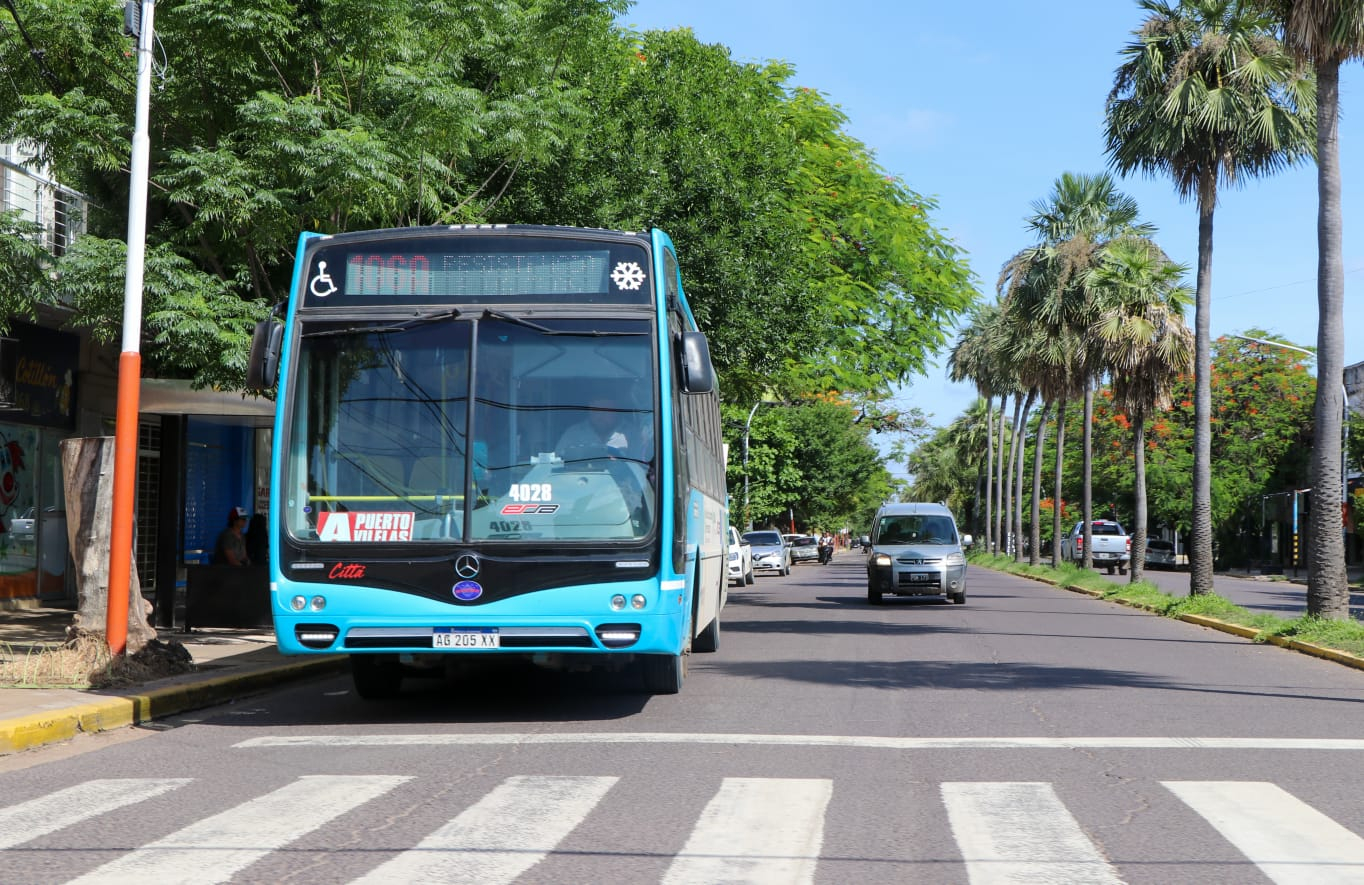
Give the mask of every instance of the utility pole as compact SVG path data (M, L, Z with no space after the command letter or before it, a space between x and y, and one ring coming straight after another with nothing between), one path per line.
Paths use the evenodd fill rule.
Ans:
M137 38L137 70L135 123L132 141L123 324L117 395L110 559L108 574L106 634L111 653L120 656L126 651L136 481L140 376L140 346L149 165L149 105L151 84L154 0L128 0L125 9L125 30Z

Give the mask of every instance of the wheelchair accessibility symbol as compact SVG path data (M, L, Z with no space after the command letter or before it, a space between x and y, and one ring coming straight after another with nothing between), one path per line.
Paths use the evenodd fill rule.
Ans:
M310 282L310 291L315 297L324 298L334 293L337 289L330 275L326 273L327 262L321 260L318 264L317 272Z

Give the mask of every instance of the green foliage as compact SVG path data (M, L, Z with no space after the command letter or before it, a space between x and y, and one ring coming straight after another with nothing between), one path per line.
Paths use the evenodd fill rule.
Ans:
M40 242L41 231L35 225L20 218L17 213L0 212L0 333L7 332L9 317L34 318L38 303L51 303L55 296L50 279L51 256Z
M157 5L157 69L152 106L145 351L161 371L192 375L204 383L235 383L244 360L243 322L285 296L298 233L482 219L526 164L546 163L590 120L588 76L604 46L620 43L612 25L625 0L537 0L463 3L450 0L242 0L226 6L206 0L170 0ZM0 21L0 62L15 88L0 96L0 138L26 140L60 180L92 197L91 243L57 267L73 277L59 286L77 298L77 321L102 334L120 320L121 250L108 244L126 232L128 134L133 114L136 60L129 40L120 36L121 9L102 0L41 1L11 7ZM159 353L156 344L174 340L173 352Z
M1291 351L1224 337L1215 342L1212 375L1212 476L1213 523L1225 555L1235 555L1234 546L1242 531L1259 526L1261 495L1301 486L1310 445L1315 381ZM1188 530L1191 493L1193 421L1192 378L1184 375L1172 388L1170 409L1149 414L1146 431L1147 492L1150 524ZM1132 486L1130 419L1113 405L1110 391L1105 388L1096 397L1094 420L1094 480L1096 513L1103 515L1111 502L1120 521L1131 522ZM1068 453L1065 475L1067 500L1079 500L1079 453ZM1077 414L1067 435L1080 433L1080 420ZM1248 330L1252 337L1269 337L1263 330Z
M828 399L788 405L776 404L759 408L750 424L748 470L745 478L743 456L743 428L749 413L740 406L722 405L725 434L729 447L728 482L731 495L731 519L736 525L777 526L787 531L793 514L798 528L836 531L869 524L876 508L891 495L892 480L870 438L872 429L855 421L853 408L842 400ZM748 520L743 510L746 479L749 499Z
M509 192L494 219L634 228L654 224L669 231L683 256L684 285L730 397L749 402L772 390L796 396L833 390L885 393L897 381L921 369L943 341L942 329L975 298L968 270L958 251L928 220L933 206L877 167L869 149L842 131L846 117L815 91L787 86L792 70L782 63L739 64L724 46L699 44L689 29L641 34L602 60L593 80L593 117L567 149L543 168L522 173L525 186Z
M144 337L153 344L144 352L144 374L163 377L193 374L201 383L230 389L239 387L254 324L268 315L268 304L242 300L225 284L199 271L163 243L147 248L144 271ZM86 316L110 315L122 310L127 247L123 242L86 235L78 240L57 265L56 290L79 313ZM119 339L121 324L105 322L90 329L95 340L108 343Z
M906 495L912 500L945 502L966 531L980 532L983 528L983 501L978 501L977 493L985 479L986 428L984 400L977 400L964 414L920 444L907 457L905 463L913 479Z
M953 244L928 222L935 203L913 192L878 166L868 148L841 131L845 116L812 89L797 89L790 98L791 122L802 151L802 161L790 178L790 219L804 234L796 240L800 250L799 276L821 317L822 346L817 350L818 360L798 360L792 368L808 389L883 390L887 382L902 382L944 346L952 320L976 301L970 272Z

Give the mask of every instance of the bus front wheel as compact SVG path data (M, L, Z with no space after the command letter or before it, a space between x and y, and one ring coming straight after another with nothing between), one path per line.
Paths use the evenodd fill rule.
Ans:
M677 694L680 690L686 674L686 655L653 654L643 656L642 665L645 688L650 694Z
M397 662L378 655L352 655L350 659L354 686L357 694L367 700L379 700L394 697L399 693L403 676L401 666Z

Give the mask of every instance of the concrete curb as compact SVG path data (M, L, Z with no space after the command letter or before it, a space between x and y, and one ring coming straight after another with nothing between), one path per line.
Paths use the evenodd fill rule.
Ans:
M70 739L82 733L92 733L139 724L178 713L226 702L264 691L282 683L342 671L348 662L346 656L329 657L284 663L203 680L188 681L136 693L105 697L85 704L0 721L0 755Z
M1364 671L1364 658L1345 652L1286 637L1268 636L1261 641ZM1171 618L1255 641L1262 631L1224 621L1204 615L1184 614ZM1001 574L1007 574L1032 580L1058 588L1155 614L1160 613L1152 607L1114 597L1105 596L1102 592L1079 587L1065 586L1038 576L1000 571Z

